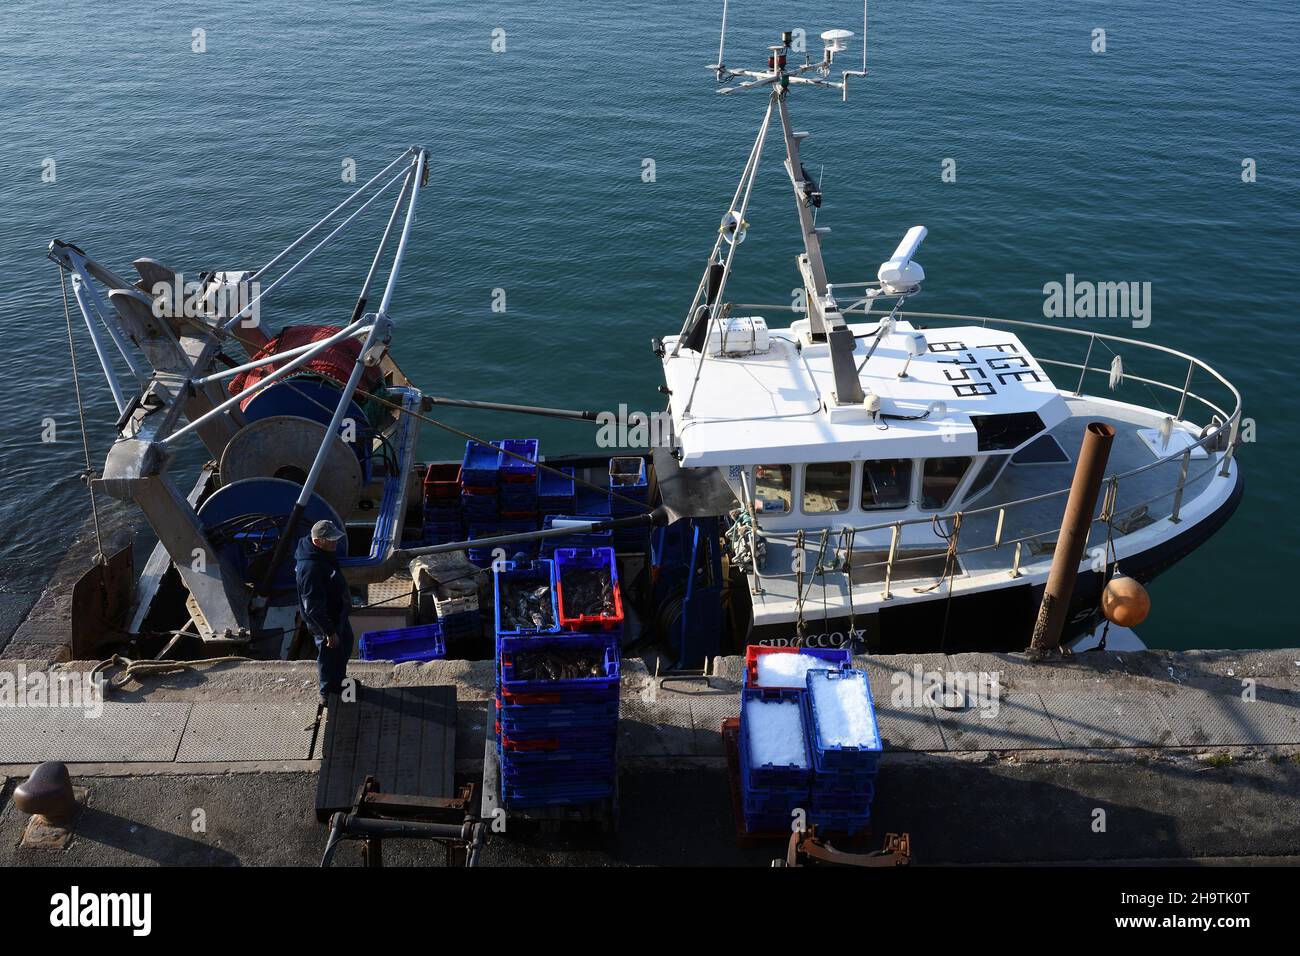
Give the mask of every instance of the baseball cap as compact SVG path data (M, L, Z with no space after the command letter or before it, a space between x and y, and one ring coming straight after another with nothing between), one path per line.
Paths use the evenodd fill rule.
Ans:
M322 520L317 522L312 526L310 534L313 540L330 541L337 541L345 537L344 532L333 522L329 520Z

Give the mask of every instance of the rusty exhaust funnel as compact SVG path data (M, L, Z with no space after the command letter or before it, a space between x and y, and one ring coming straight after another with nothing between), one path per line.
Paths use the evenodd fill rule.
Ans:
M1027 654L1031 660L1041 660L1059 647L1066 616L1075 585L1079 564L1082 558L1114 437L1116 433L1113 427L1105 423L1093 422L1086 426L1049 576Z

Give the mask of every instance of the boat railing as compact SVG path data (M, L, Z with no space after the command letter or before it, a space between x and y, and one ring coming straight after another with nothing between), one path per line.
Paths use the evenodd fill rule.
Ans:
M1168 519L1175 523L1180 522L1186 489L1212 474L1229 475L1241 428L1241 394L1226 377L1199 358L1166 346L1115 335L1034 322L949 313L900 312L902 317L928 326L934 322L1004 326L1086 338L1087 344L1082 362L1033 354L1040 364L1079 372L1073 395L1083 396L1088 374L1112 376L1112 368L1092 361L1099 345L1116 355L1146 352L1177 364L1178 380L1172 383L1157 377L1135 375L1125 368L1121 381L1162 389L1178 396L1177 412L1170 416L1174 422L1185 421L1190 405L1206 410L1210 419L1196 439L1146 465L1105 477L1104 486L1113 486L1112 507L1093 517L1093 526L1141 515L1153 521ZM848 533L889 532L890 546L884 560L852 564L854 570L883 569L883 597L888 598L900 567L912 562L933 561L934 554L899 554L904 528L911 525L939 525L950 536L954 523L982 516L995 522L991 540L963 548L959 538L952 550L956 558L1010 547L1010 567L989 572L1021 576L1025 553L1033 544L1059 532L1059 525L1009 537L1003 535L1008 516L1023 508L1060 498L1062 510L1070 490L1069 482L1053 491L988 506L851 527L826 529L826 547L838 547ZM1167 483L1158 482L1154 493L1147 481L1140 501L1124 501L1124 491L1136 485L1135 479L1159 468L1171 477ZM1225 390L1230 399L1216 402L1192 388L1199 373ZM797 531L761 532L768 541L795 542ZM804 530L805 549L824 547L816 533ZM1206 451L1205 459L1193 458L1198 448ZM1193 463L1204 460L1205 466L1196 468Z

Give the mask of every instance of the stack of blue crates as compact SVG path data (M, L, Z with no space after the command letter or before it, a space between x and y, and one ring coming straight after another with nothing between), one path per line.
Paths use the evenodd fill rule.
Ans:
M645 459L638 457L615 457L610 459L609 470L610 508L613 517L628 517L643 514L648 511L648 483ZM620 528L614 530L614 546L618 552L643 552L649 550L650 529L646 527Z
M466 538L471 541L499 535L499 492L501 455L499 447L468 440L461 468L461 506L466 527ZM492 560L491 548L472 548L468 550L469 561L480 567L488 567Z
M804 696L805 720L813 761L809 809L809 820L833 831L854 833L868 826L882 746L875 720L869 682L865 671L851 670L809 671L807 678L807 691ZM852 682L859 686L872 718L872 739L863 746L840 746L825 741L814 701L819 684L824 687L839 681Z
M472 542L479 539L497 537L501 532L499 519L490 521L469 521L467 530L466 539ZM467 556L471 563L481 568L487 568L493 563L493 547L471 547L467 549Z
M505 439L498 442L503 452L501 456L499 493L500 497L500 511L503 517L513 521L529 521L530 527L526 530L536 530L538 507L537 472L537 460L539 443L537 439Z
M424 480L423 544L438 544L461 539L464 531L460 501L460 466L448 463L435 463L429 467Z
M572 513L578 516L606 518L611 517L611 497L607 487L603 491L593 487L591 483L581 483L575 482L574 497Z
M800 735L804 756L801 764L777 765L769 763L754 767L750 738L751 724L746 720L750 704L788 704L793 706L801 724L804 725L803 692L797 690L750 688L742 688L740 711L739 754L744 822L746 831L789 831L793 818L793 811L808 808L813 765L806 733Z
M874 709L865 672L848 669L832 651L815 651L814 656L826 658L837 666L829 670L808 670L803 688L754 687L758 655L750 648L747 685L742 691L740 714L739 753L744 821L746 831L788 831L796 808L804 812L805 822L833 832L855 834L869 825L881 747L878 730L873 729L875 738L863 747L847 747L828 743L821 734L812 701L815 685L844 680L859 682L874 725ZM803 767L752 767L745 705L751 700L798 702L806 757Z
M561 629L554 562L545 559L526 563L505 562L494 570L497 646L495 721L503 804L510 809L591 803L613 797L617 772L617 736L620 670L619 630L567 631ZM502 614L504 590L512 584L549 589L552 624L542 627L511 625ZM599 662L598 674L541 680L531 667L530 655L580 654Z
M454 505L432 505L426 504L424 510L423 543L427 545L438 544L460 540L463 533L461 509Z
M566 466L559 469L560 475L549 469L538 469L536 487L538 510L540 516L571 514L574 506L575 484L573 479L574 471L573 467Z

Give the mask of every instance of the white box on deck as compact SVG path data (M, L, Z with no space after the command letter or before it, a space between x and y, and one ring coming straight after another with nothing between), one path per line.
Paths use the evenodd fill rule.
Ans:
M767 352L769 348L769 335L766 321L761 317L729 317L723 321L710 323L709 335L706 344L706 354L710 356L727 355L747 355Z

